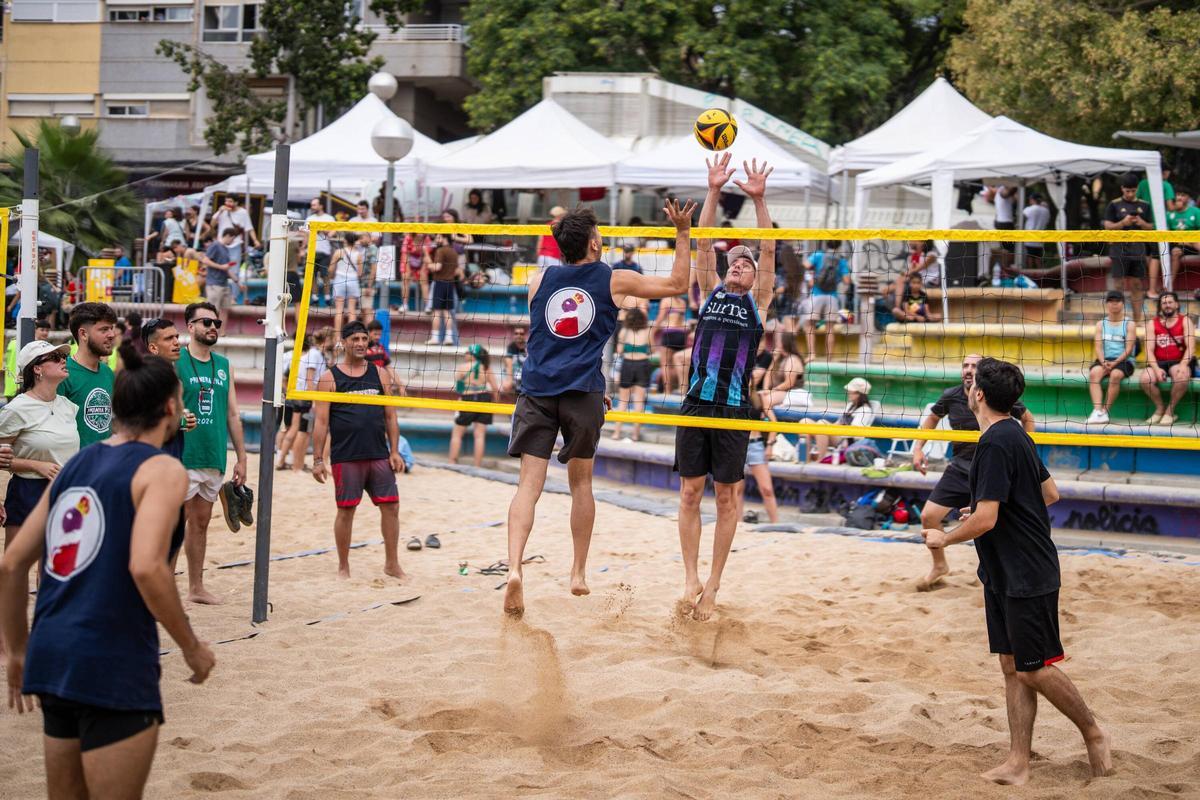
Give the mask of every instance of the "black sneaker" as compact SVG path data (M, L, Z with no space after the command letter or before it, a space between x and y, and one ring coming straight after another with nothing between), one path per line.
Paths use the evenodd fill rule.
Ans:
M222 485L219 495L225 521L231 532L238 532L241 528L239 511L241 500L232 481L227 481Z
M253 510L254 494L252 489L244 484L234 490L240 500L238 516L242 524L246 526L250 526L254 525Z

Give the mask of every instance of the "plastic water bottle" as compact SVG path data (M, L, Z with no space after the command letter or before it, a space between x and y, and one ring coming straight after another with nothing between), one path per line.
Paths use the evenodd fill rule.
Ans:
M1001 268L998 264L994 264L992 272L992 287L999 287L1002 285Z

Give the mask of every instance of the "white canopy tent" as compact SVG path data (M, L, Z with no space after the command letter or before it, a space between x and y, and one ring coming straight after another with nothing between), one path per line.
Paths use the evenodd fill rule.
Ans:
M1156 226L1165 231L1166 218L1161 176L1160 156L1156 151L1107 148L1077 144L1053 138L1001 115L985 123L968 133L929 150L859 176L856 191L856 226L861 224L873 188L906 183L930 185L932 192L932 228L949 229L955 202L954 183L961 180L993 180L997 183L1016 182L1023 188L1026 182L1045 180L1052 198L1058 209L1057 228L1065 229L1066 176L1089 176L1114 170L1143 171L1147 174ZM1164 253L1164 275L1169 277L1168 254Z
M882 125L856 139L832 150L827 171L829 175L840 175L841 203L839 209L839 225L843 221L849 198L850 176L889 165L904 158L929 150L968 132L989 121L991 117L970 102L943 77L939 77L919 95ZM861 215L855 210L850 218L859 219Z
M1157 146L1174 147L1189 149L1200 149L1200 130L1180 132L1154 132L1132 131L1118 131L1113 134L1113 138L1124 138L1153 144Z
M615 186L615 165L631 153L580 121L551 99L540 102L504 126L474 143L435 160L425 168L425 181L430 185L451 188L488 188L541 189ZM615 216L616 193L610 191L610 207Z
M55 270L61 286L66 269L73 266L76 249L75 245L40 229L37 233L37 249L54 251L55 259ZM20 234L19 230L11 236L10 245L19 242Z

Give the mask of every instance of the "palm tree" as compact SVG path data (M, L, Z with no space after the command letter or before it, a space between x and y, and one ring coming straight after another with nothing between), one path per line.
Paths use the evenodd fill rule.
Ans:
M24 149L35 145L40 151L40 208L39 229L77 245L75 266L83 264L89 255L98 256L101 250L116 244L127 244L140 230L142 203L127 186L127 176L98 146L98 133L94 130L70 133L56 123L43 120L38 123L35 143L28 134L16 133L20 144L0 159L0 205L15 206L21 202L23 191Z

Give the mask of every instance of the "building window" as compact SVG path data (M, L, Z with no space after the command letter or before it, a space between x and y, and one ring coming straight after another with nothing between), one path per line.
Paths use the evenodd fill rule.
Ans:
M113 23L156 22L191 22L193 18L193 9L189 6L180 6L176 7L146 7L110 9L108 20Z
M77 23L96 22L101 21L100 0L11 0L11 14L13 22L31 21L64 23L79 22Z
M259 5L255 3L241 3L243 4L207 5L204 9L203 42L247 42L256 38L261 31L259 27Z
M153 19L157 22L192 22L194 17L193 9L190 5L180 7L155 7L153 10Z
M150 117L149 102L143 102L141 103L133 103L107 104L105 111L106 116L111 117Z
M28 117L43 118L60 117L68 114L83 117L91 117L95 115L95 104L93 95L19 94L9 94L8 99L9 117Z

